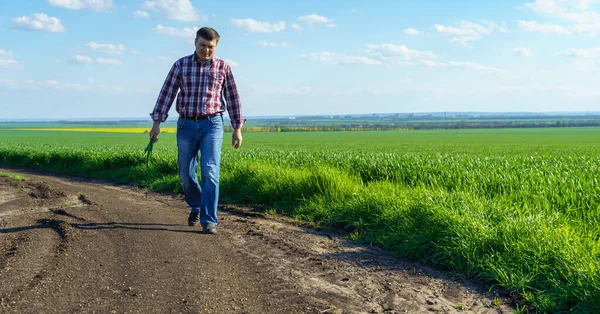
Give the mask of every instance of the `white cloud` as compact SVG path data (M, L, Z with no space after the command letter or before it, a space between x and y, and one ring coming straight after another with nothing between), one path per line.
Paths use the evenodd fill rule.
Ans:
M352 56L325 51L316 53L304 54L301 57L321 61L332 64L355 64L382 65L384 60L400 60L402 65L410 66L419 65L434 68L459 68L483 72L504 73L503 70L473 62L441 62L434 60L439 57L433 52L410 49L404 45L382 44L376 45L368 44L366 51L371 57L381 59L381 61L376 59Z
M121 63L119 60L110 58L96 58L96 60L89 56L81 55L77 55L72 58L73 63L84 64L92 64L97 63L95 64L110 65L120 65Z
M333 65L344 64L356 64L375 65L379 65L383 64L380 61L364 57L345 55L331 52L323 51L324 52L319 52L300 55L304 58L321 61L329 63Z
M257 42L258 45L264 47L288 47L287 43L283 42L280 43L276 42L270 42L265 40L261 40Z
M170 62L175 60L171 57L159 56L155 58L148 58L147 57L146 62L150 63L154 63L158 61L165 62Z
M600 63L600 47L595 47L591 48L581 48L577 49L575 48L567 49L561 52L557 52L554 54L574 59L572 64L575 70L581 71L598 70Z
M526 57L531 57L535 55L527 48L523 47L519 47L517 48L513 48L512 50L515 55Z
M506 27L497 23L486 21L482 22L487 26L483 26L477 23L466 21L460 21L460 27L454 27L437 24L434 25L434 29L439 33L446 36L451 36L453 42L457 42L468 47L469 47L468 42L481 39L483 35L487 35L491 34L494 29L497 28L505 33L507 31Z
M311 15L302 16L298 18L297 17L297 21L305 23L308 27L312 27L317 24L333 23L332 22L332 20L326 17L314 14L309 14Z
M535 2L529 3L525 3L525 6L532 9L533 11L542 16L557 19L564 22L575 23L567 27L559 26L571 33L583 34L594 37L600 34L600 13L590 10L592 4L600 3L598 0L536 0ZM561 34L566 33L562 29Z
M251 19L231 19L231 23L237 28L247 32L254 33L263 33L280 32L286 29L286 25L284 21L280 21L276 23L272 24L267 22L256 21Z
M567 3L574 6L579 9L584 10L588 9L593 5L591 4L600 3L600 1L596 0L560 0L564 3Z
M48 15L41 13L37 13L29 17L24 16L12 19L12 29L33 30L38 30L50 32L65 32L66 30L59 19L55 17L49 17Z
M239 67L239 64L238 63L234 61L229 59L225 59L224 61L232 67Z
M8 68L16 66L19 63L14 60L10 59L0 59L0 68Z
M48 3L53 6L60 7L68 9L81 9L85 6L81 0L48 0Z
M421 35L425 33L423 32L413 28L408 28L403 30L404 33L410 35Z
M345 86L333 89L329 87L316 86L302 86L288 87L269 84L250 84L247 88L253 92L264 94L277 94L299 96L306 96L329 97L337 98L342 97L352 97L368 95L397 95L398 91L398 87L391 88L385 87L355 87Z
M0 58L0 68L11 68L17 65L18 63L18 62L12 59L4 58Z
M0 49L0 68L11 68L17 65L19 63L11 58L15 57L14 56L14 52L12 51L6 51L2 49Z
M179 29L172 27L163 26L159 24L155 29L158 33L174 37L178 37L187 38L191 40L193 44L193 42L196 36L196 33L198 29L198 27L187 27L180 29Z
M573 33L566 28L559 25L549 24L543 24L533 21L527 21L519 20L518 23L520 29L524 31L531 32L539 32L543 34L550 35L569 35Z
M18 89L19 87L19 85L13 80L9 80L0 78L0 87L3 87L13 89Z
M487 22L492 24L493 25L498 28L498 30L502 33L508 33L510 32L508 28L507 23L503 21L499 22L501 23Z
M592 23L588 24L577 24L573 26L572 25L572 30L576 33L581 33L586 34L589 36L594 37L600 34L600 23Z
M77 55L73 57L73 61L76 63L81 64L91 64L93 63L93 59L91 57L87 56L79 55Z
M112 8L113 6L112 0L48 0L48 3L53 6L58 7L74 10L85 9L91 9L97 11L106 11Z
M119 60L115 59L107 58L97 58L96 61L96 63L106 65L119 65L121 64Z
M277 45L277 43L275 42L269 42L265 40L261 40L257 42L258 45L264 47L276 47Z
M15 56L15 53L11 51L7 51L3 49L0 49L0 58L11 58Z
M146 18L150 17L149 13L148 13L145 11L140 10L136 10L133 14L134 17L139 18Z
M506 71L495 68L483 65L473 62L439 62L431 60L420 60L420 64L427 67L440 68L461 68L479 71L482 72L489 72L502 73Z
M579 58L600 58L600 47L593 47L595 48L580 49L576 49L572 48L561 52L557 52L554 54L568 57Z
M94 42L90 42L85 45L90 48L94 51L103 53L108 54L119 54L124 53L125 49L124 45L120 44L116 45L112 44L99 44Z
M383 59L387 59L400 57L406 59L420 59L422 58L433 59L437 58L437 55L431 52L427 51L422 51L410 49L404 45L384 44L380 44L376 45L372 44L367 44L367 52L373 57L378 57Z
M206 17L199 15L196 9L189 0L158 0L154 1L145 1L142 6L146 9L155 11L160 13L164 15L169 19L174 20L185 22L190 22L197 21L206 20Z
M0 86L12 89L37 90L44 88L50 88L66 90L72 90L83 91L88 90L88 87L82 84L64 83L53 80L38 81L30 80L14 80L0 79Z
M592 1L569 1L561 0L557 1L551 0L537 0L532 3L525 3L525 6L530 8L535 12L543 16L560 19L560 20L578 23L596 23L600 22L600 14L594 11L589 11ZM570 9L569 6L574 6L577 10Z
M77 83L70 83L53 80L43 80L39 81L31 80L9 80L0 78L0 87L4 87L17 90L41 90L45 89L64 90L70 90L82 92L93 91L97 91L105 93L108 92L142 94L155 92L144 88L139 88L131 86L115 85L102 85L94 84L95 82L94 78L89 78L85 84Z
M14 57L14 52L12 51L6 51L2 49L0 49L0 59L10 58Z
M301 86L299 87L289 87L277 88L273 90L270 90L271 92L284 94L296 96L301 96L310 94L314 90L310 87L306 86Z
M302 29L303 28L299 25L295 23L291 25L291 28L294 30L298 31Z

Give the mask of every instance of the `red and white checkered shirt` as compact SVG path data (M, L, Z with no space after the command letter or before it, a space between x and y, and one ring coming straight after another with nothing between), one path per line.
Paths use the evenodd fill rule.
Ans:
M215 57L205 62L200 62L196 54L194 54L180 58L173 65L167 76L160 92L154 109L150 114L153 120L163 122L167 119L169 110L177 94L176 111L181 115L187 117L194 117L224 112L226 107L230 118L232 127L236 129L241 127L247 120L242 118L242 111L240 99L230 65L223 60Z

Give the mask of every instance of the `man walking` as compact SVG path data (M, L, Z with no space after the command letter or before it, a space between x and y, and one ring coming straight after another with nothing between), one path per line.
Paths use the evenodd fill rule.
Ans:
M242 143L241 129L246 120L242 118L241 104L231 67L224 61L213 56L221 36L213 28L203 27L197 31L195 42L195 52L191 55L180 58L173 65L166 78L153 111L150 114L154 122L149 134L150 138L157 138L160 132L160 123L167 119L169 110L177 94L176 110L179 115L177 125L178 169L186 201L191 210L188 220L190 227L200 223L204 233L215 234L218 221L217 216L217 208L219 192L220 155L223 138L223 112L227 109L233 129L232 146L237 149ZM200 155L201 183L197 182L198 152Z

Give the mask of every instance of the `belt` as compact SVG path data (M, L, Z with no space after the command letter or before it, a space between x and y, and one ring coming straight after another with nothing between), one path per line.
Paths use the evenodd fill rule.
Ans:
M217 116L222 116L222 113L220 112L217 113L208 115L192 116L185 116L180 114L180 117L181 119L198 121L205 120Z

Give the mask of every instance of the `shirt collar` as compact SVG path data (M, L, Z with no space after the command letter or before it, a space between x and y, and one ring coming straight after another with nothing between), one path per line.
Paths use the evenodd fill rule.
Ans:
M197 54L196 55L196 51L194 51L193 56L194 56L194 60L201 63L202 64L207 63L211 63L214 59L214 57L215 59L214 54L212 58L204 62L200 61L200 60Z

